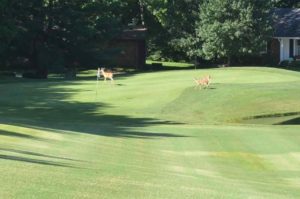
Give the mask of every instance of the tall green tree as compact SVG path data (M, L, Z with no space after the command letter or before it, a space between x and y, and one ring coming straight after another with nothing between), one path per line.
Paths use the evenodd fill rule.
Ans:
M58 0L30 0L26 1L20 0L15 0L11 1L3 0L0 5L1 13L3 17L0 20L0 32L1 42L5 47L3 51L10 56L5 59L12 63L16 58L25 62L32 68L36 70L41 76L45 76L49 67L57 66L66 67L73 67L79 64L99 64L101 61L101 52L105 43L122 29L121 20L123 16L121 10L124 3L118 0L90 0L82 1L66 0L62 1Z
M274 7L281 8L300 8L300 4L299 0L273 0L273 3Z
M207 0L200 10L200 21L197 30L197 35L203 43L201 55L208 59L217 58L227 58L229 66L231 63L231 57L259 53L265 46L265 42L271 34L271 19L269 14L271 2L267 0L266 1L256 0Z
M0 64L1 62L0 67L4 66L6 61L5 59L8 55L9 44L11 43L11 42L15 37L17 33L17 28L14 22L14 20L13 16L11 12L13 6L12 5L12 1L8 0L2 0L0 3Z
M166 1L156 0L144 0L146 7L146 18L145 16L146 25L149 25L148 19L153 21L150 24L149 30L150 38L150 44L153 47L149 50L155 51L159 51L162 56L166 56L175 59L189 59L193 56L191 50L195 48L195 43L194 41L195 37L196 23L198 20L199 9L201 5L203 0L170 0ZM153 27L156 29L153 32Z

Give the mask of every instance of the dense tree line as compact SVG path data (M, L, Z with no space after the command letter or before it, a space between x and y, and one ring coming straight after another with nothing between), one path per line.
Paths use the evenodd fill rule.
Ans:
M150 56L155 59L192 60L197 57L208 59L217 58L229 58L235 55L255 54L261 49L263 42L270 34L270 25L269 11L275 7L295 7L300 6L298 1L294 0L166 0L129 0L125 1L117 0L30 0L26 1L20 0L1 0L0 5L0 67L13 67L20 66L24 69L33 69L41 76L45 76L48 70L60 70L64 68L72 69L78 65L85 66L94 66L108 61L107 57L113 56L113 52L105 52L105 44L113 38L129 25L145 25L148 30L147 42Z
M154 24L156 25L154 30L150 26L149 30L150 34L154 32L154 36L150 37L149 46L150 54L152 54L153 58L160 57L164 57L174 59L191 59L194 55L193 51L202 47L198 45L196 35L196 27L199 16L200 7L201 7L203 0L171 0L167 1L155 0L145 0L147 11L151 14L145 19L150 20L157 22Z
M19 0L2 0L0 6L1 11L0 28L0 36L1 40L0 51L1 66L7 67L20 65L36 70L38 76L46 76L49 69L56 70L60 70L66 67L71 69L79 65L97 65L105 59L103 49L107 41L108 41L122 29L127 18L132 18L132 12L124 12L124 8L128 8L131 2L122 3L122 1L114 0L103 0L99 1L89 0L84 1L64 0L31 0L27 1Z
M198 36L203 42L201 55L209 59L226 57L229 65L231 64L231 58L241 56L248 54L259 54L266 46L266 42L262 42L268 40L272 34L270 11L271 2L258 0L215 0L206 2L201 9L200 14L200 21L197 29Z
M274 7L283 8L298 8L300 7L300 3L299 0L273 0L273 3Z
M206 59L231 58L233 55L238 56L248 54L258 54L266 45L261 41L265 41L270 34L271 29L270 10L272 7L271 0L259 1L261 0L182 0L162 1L158 0L156 1L147 1L149 9L158 20L164 30L166 39L159 43L169 47L165 51L163 46L160 46L159 50L167 56L171 54L171 58L184 59L191 60L196 57L200 57Z
M149 10L160 25L160 33L153 38L154 44L152 49L157 57L167 57L178 60L182 59L191 61L196 57L210 60L212 59L225 58L230 62L231 57L255 56L265 49L267 41L272 34L272 19L270 11L275 8L295 8L300 7L300 2L297 0L201 0L170 0L166 1L156 0L145 0Z

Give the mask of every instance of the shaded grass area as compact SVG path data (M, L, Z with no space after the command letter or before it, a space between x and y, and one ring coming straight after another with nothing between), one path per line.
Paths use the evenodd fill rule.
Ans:
M54 124L56 128L63 130L75 131L77 130L81 132L102 135L113 136L136 137L178 137L178 135L155 133L131 132L127 130L127 127L141 127L150 125L169 124L176 124L176 122L166 121L149 118L135 118L122 115L104 114L100 110L104 108L110 108L111 106L105 103L95 102L95 93L91 90L67 88L50 88L62 85L67 86L74 84L74 82L54 81L50 83L40 82L34 82L36 81L26 84L20 84L13 93L5 89L3 84L3 94L7 97L0 99L0 101L11 99L15 99L9 101L1 106L0 104L0 115L2 120L12 124L16 123L28 125L35 125L47 128L52 127ZM74 102L65 100L73 94L79 93L80 92L85 92L91 96L92 102ZM93 125L95 123L101 124L102 130L101 130ZM64 125L69 122L73 125ZM88 125L83 124L87 121Z
M0 170L2 174L0 182L0 198L171 198L299 198L300 172L300 143L299 125L296 121L300 113L299 96L300 77L298 73L283 70L263 68L231 68L227 69L172 71L137 74L116 75L116 85L105 84L101 81L96 95L96 84L92 70L75 81L52 80L10 80L0 84ZM207 74L213 75L213 83L210 89L197 90L193 88L193 77L200 77ZM292 125L281 125L291 121Z
M39 164L44 165L57 166L66 167L70 167L69 165L58 163L53 161L39 160L40 159L26 158L17 156L5 155L0 155L0 159L5 160L19 161L27 163Z
M300 112L287 112L285 113L278 113L262 115L258 115L249 117L242 119L245 121L251 122L262 120L279 120L279 122L277 124L276 122L272 124L285 125L300 125Z
M27 135L19 133L9 131L5 131L1 130L0 133L1 136L9 136L22 138L29 139L37 139L36 137L29 135Z

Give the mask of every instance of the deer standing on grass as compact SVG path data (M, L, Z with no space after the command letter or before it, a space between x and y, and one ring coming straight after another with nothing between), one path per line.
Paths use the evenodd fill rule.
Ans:
M211 80L211 76L209 75L206 76L201 79L198 79L194 78L194 80L196 83L196 84L195 88L199 87L201 89L202 87L206 88L209 87Z
M104 78L105 83L106 81L106 80L108 77L111 81L112 84L114 81L113 77L113 73L114 72L110 71L105 72L104 68L98 68L98 72L102 74Z

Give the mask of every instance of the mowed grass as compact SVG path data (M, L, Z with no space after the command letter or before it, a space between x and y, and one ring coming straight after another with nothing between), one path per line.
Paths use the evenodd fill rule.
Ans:
M94 75L96 71L84 73L77 81L66 81L55 79L39 80L6 79L0 81L0 198L124 198L128 199L189 198L300 198L300 73L285 70L259 67L201 70L185 70L122 75L116 77L115 86L101 81L97 87ZM194 89L193 77L200 77L210 73L213 79L211 87L204 90Z
M168 62L154 61L148 60L147 59L146 64L150 65L151 64L160 64L166 69L177 69L175 68L179 69L194 68L194 64L189 63L177 62Z

